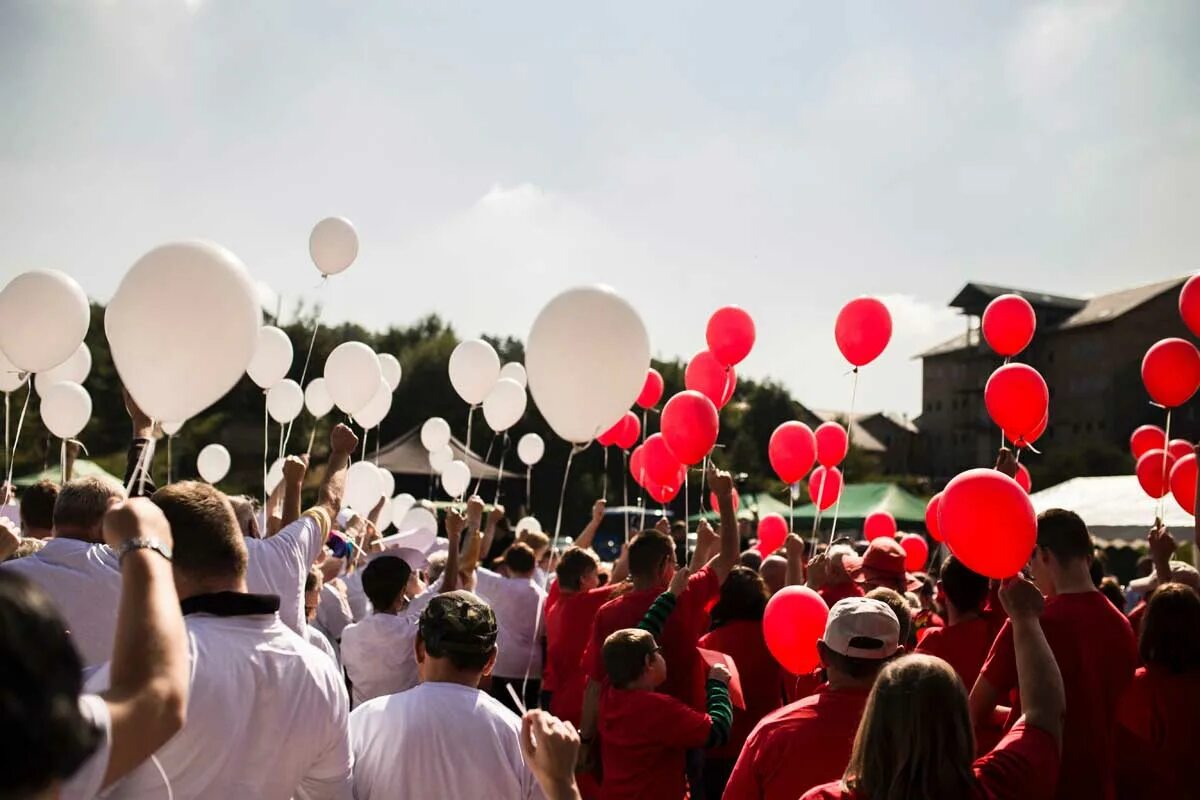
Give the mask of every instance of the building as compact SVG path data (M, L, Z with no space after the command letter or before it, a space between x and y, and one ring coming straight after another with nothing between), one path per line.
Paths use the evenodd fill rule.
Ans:
M982 338L978 323L988 303L1002 294L1015 293L1025 297L1034 307L1039 327L1030 346L1015 359L1039 369L1050 390L1049 425L1035 447L1043 453L1096 452L1096 448L1128 448L1129 434L1142 423L1164 424L1164 410L1151 405L1140 378L1142 356L1153 343L1165 337L1192 338L1178 313L1178 294L1186 276L1091 298L1073 298L969 282L949 304L965 315L964 333L917 356L923 361L922 415L914 422L919 429L922 466L938 485L965 469L992 464L1002 436L988 416L982 395L989 375L1003 363ZM1187 404L1173 413L1171 437L1196 440L1200 427L1193 404ZM1037 463L1038 455L1029 456L1032 465Z

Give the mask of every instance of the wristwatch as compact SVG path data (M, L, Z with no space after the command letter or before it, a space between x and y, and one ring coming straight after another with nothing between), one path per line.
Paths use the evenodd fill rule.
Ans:
M169 561L172 561L172 552L170 548L158 540L144 537L138 537L125 542L118 548L118 562L122 561L126 554L133 550L144 549L148 549L158 553Z

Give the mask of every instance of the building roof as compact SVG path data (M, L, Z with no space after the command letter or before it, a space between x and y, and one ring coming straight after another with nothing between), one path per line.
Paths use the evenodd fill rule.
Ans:
M871 414L855 414L849 433L851 438L851 446L856 447L863 452L874 453L883 453L887 450L886 446L859 424L864 418L875 415ZM809 409L812 414L823 422L836 422L844 426L849 415L844 411Z
M1040 513L1051 508L1064 508L1076 512L1088 526L1095 538L1107 540L1143 541L1157 513L1158 501L1151 499L1143 492L1135 475L1117 475L1075 478L1034 493L1030 497L1036 512ZM1169 527L1190 530L1194 519L1175 500L1173 496L1167 495L1163 501L1162 521Z
M1086 306L1059 326L1062 329L1076 328L1111 320L1128 312L1168 291L1182 286L1187 277L1179 277L1099 296L1088 300Z
M897 427L910 433L919 433L918 426L907 415L884 411L872 413L859 417L859 423L865 422L876 418L880 418Z
M1022 296L1036 308L1070 313L1083 308L1087 301L1083 299L1027 290L973 282L968 282L950 302L949 306L960 308L969 313L979 314L995 298L1005 294L1016 294Z
M396 474L419 475L427 476L434 474L429 462L429 454L420 440L420 426L417 426L398 438L380 448L376 462L378 466ZM475 453L467 450L464 444L452 436L449 444L455 459L464 461L469 468L472 479L495 480L499 477L506 479L521 479L524 475L506 470L501 474L498 468L484 461ZM516 461L515 452L510 461Z

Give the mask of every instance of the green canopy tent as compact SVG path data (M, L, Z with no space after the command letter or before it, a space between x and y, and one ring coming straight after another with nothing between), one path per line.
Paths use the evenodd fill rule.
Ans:
M888 512L893 516L901 530L924 530L926 501L910 493L896 484L879 482L847 485L843 488L840 509L838 515L839 531L861 531L863 522L868 515L875 512ZM810 529L816 513L816 506L810 503L795 509L794 516L799 529L802 523ZM828 528L832 522L834 511L832 507L821 513L821 528Z
M107 481L119 486L124 486L123 481L118 477L110 473L92 461L81 459L75 461L72 475L76 478L95 477ZM43 480L48 480L55 483L62 483L62 469L58 464L35 473L13 478L13 484L17 487L28 487Z
M786 517L788 510L788 504L767 493L753 494L749 493L740 495L740 503L737 515L739 519L746 519L753 520L769 513L779 513ZM716 519L717 513L715 508L710 508L704 513L697 513L688 518L689 522L697 522L704 518L711 520ZM708 502L707 495L704 499L707 508Z

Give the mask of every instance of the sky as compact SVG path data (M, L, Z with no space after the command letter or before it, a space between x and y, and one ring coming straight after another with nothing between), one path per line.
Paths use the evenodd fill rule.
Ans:
M657 357L688 357L703 348L706 317L721 304L743 305L757 321L758 342L740 372L781 381L812 408L846 409L851 382L832 338L837 309L857 295L879 295L893 312L895 333L887 352L861 374L857 408L916 414L921 406L919 351L962 331L966 323L945 305L971 279L1084 297L1194 271L1200 237L1200 4L1186 0L1030 4L1009 2L482 3L325 0L6 0L0 14L0 279L34 268L58 268L75 276L91 297L105 302L136 258L166 240L205 238L227 246L292 309L299 298L323 303L328 321L354 320L373 328L406 324L433 311L450 320L460 335L526 335L537 312L556 292L581 283L607 283L635 304ZM332 214L352 219L362 241L358 262L322 287L306 251L313 223Z

